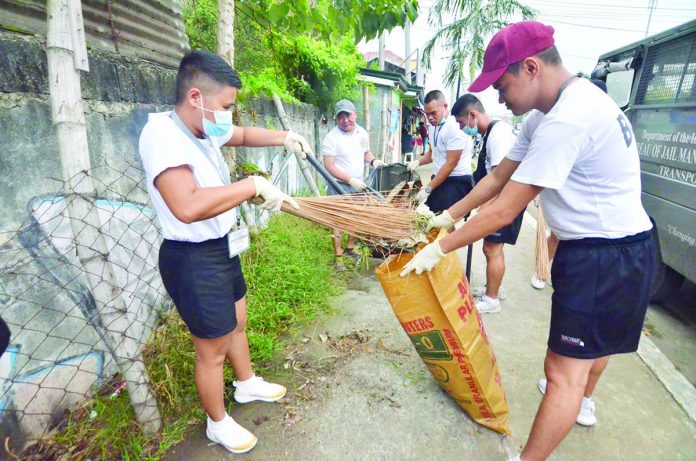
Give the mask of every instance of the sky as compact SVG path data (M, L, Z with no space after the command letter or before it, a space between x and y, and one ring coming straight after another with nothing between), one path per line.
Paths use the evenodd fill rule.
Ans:
M696 18L696 2L688 0L520 0L537 11L537 20L553 26L555 30L554 37L565 66L572 72L591 73L599 55L639 40L646 36L658 33ZM436 31L428 22L428 15L432 0L421 0L419 16L411 29L411 51L423 47ZM444 86L442 79L447 62L445 53L437 45L433 58L433 69L426 73L426 91L441 89L450 100L451 89ZM404 29L396 28L386 35L386 48L404 58ZM489 89L479 95L488 112L494 115L503 115L507 112L504 106L497 104L497 92ZM375 39L368 42L361 42L358 47L361 52L377 51L379 42ZM656 2L648 28L649 6ZM469 82L462 82L461 94L465 93Z

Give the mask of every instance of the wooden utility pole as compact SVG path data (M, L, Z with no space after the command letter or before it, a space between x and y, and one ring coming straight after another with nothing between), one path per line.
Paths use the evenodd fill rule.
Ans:
M234 57L235 53L234 38L235 4L235 0L218 0L218 23L217 32L218 54L225 58L232 67L234 67Z
M406 81L409 85L412 84L411 75L412 68L411 67L411 57L410 42L411 28L411 24L409 19L407 19L404 29L404 37L405 41L404 45L405 67L405 77Z
M384 71L385 69L385 37L383 32L379 37L378 44L378 56L379 70Z
M91 165L88 146L86 125L82 103L79 68L88 70L81 5L79 0L47 0L47 49L49 85L53 124L57 135L63 179L65 183L65 201L78 257L83 269L101 321L106 330L103 337L125 381L137 420L147 433L156 433L162 426L155 398L150 388L148 375L137 342L129 331L133 321L116 282L96 205L97 193L91 177Z

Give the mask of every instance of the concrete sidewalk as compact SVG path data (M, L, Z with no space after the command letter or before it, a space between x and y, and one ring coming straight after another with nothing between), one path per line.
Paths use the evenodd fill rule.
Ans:
M422 460L427 459L502 460L517 453L525 442L541 397L535 385L542 375L550 312L550 289L536 291L528 283L532 271L535 235L530 225L524 225L517 246L506 248L507 271L503 284L507 293L501 313L483 316L487 331L498 360L510 411L510 439L475 424L439 387L421 361L390 308L373 273L355 276L349 291L336 302L336 312L313 323L290 339L290 347L276 360L277 376L273 378L288 385L290 391L282 403L235 405L231 415L259 437L259 445L244 460ZM593 428L575 427L549 460L696 460L696 427L636 353L613 358L595 393L599 423ZM214 460L235 458L218 445L209 446L202 426L189 439L177 446L165 460ZM484 281L485 264L479 244L474 248L473 286Z

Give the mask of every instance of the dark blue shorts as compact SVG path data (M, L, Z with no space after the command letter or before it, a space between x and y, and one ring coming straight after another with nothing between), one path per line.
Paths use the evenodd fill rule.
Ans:
M166 291L172 299L179 313L192 335L199 338L209 339L221 337L231 332L237 325L235 303L245 296L247 288L242 271L239 257L229 258L227 237L197 243L165 240L160 247L159 258L159 269Z
M553 261L551 272L553 287L551 324L548 343L549 349L562 356L583 359L591 359L616 354L633 352L637 349L649 300L650 291L656 269L656 248L650 230L638 234L618 239L589 238L561 241Z
M431 211L438 213L446 210L463 198L473 189L473 179L470 174L465 176L451 176L445 179L437 188L433 189L426 202L427 205Z
M514 245L516 242L520 232L523 219L524 209L515 219L512 223L485 237L484 240L491 243L500 243Z

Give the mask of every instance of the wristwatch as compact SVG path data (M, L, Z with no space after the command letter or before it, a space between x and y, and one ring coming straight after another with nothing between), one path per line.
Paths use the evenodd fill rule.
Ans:
M432 192L432 188L430 186L426 186L424 187L424 191L426 194L430 194Z

